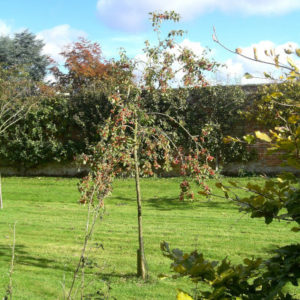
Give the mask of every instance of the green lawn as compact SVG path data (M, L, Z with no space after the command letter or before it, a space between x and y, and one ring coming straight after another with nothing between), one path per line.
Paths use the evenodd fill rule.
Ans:
M205 198L192 202L178 202L179 179L142 179L145 245L150 274L150 281L145 283L136 278L136 250L138 246L137 233L136 206L133 180L117 180L113 193L106 201L106 211L103 220L99 221L93 238L89 245L88 256L95 267L87 270L85 277L89 292L94 292L110 284L110 294L118 299L175 299L176 288L188 289L193 287L187 279L175 280L171 279L159 280L157 276L161 273L170 273L170 261L162 256L159 243L164 240L170 243L171 247L189 251L196 248L202 251L209 259L221 259L228 255L234 262L241 262L245 256L266 256L267 251L274 247L296 242L296 235L290 232L290 225L284 223L274 222L267 227L262 220L251 220L248 215L241 215L234 205L225 200L219 199L209 202ZM0 212L0 299L3 295L7 286L11 255L12 227L16 221L16 258L13 276L14 299L62 299L64 289L68 289L74 269L80 253L85 225L87 208L78 204L77 179L47 178L2 178L4 210ZM238 180L243 183L250 179L244 178ZM263 181L257 177L250 180ZM293 289L296 293L300 296L299 290Z

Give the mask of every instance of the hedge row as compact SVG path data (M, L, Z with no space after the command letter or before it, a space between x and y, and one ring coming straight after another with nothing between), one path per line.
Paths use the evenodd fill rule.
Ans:
M20 121L8 129L0 139L0 160L12 165L18 165L24 167L32 167L46 162L57 161L71 161L79 154L89 152L89 146L94 144L101 138L98 133L98 129L103 125L110 112L110 105L106 96L100 91L79 93L71 96L58 95L39 98L39 103ZM249 156L248 152L239 144L223 144L223 137L234 132L239 135L243 133L243 118L239 112L245 108L246 95L239 87L217 86L191 90L189 99L183 105L177 106L175 100L173 104L166 102L163 96L158 99L154 99L149 95L143 95L148 98L149 109L168 113L185 124L192 134L196 135L204 133L206 146L217 158L217 162L224 163L231 161L247 160ZM171 131L175 129L170 127L165 129Z

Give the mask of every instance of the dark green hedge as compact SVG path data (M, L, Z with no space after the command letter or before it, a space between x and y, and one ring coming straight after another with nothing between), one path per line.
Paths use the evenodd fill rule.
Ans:
M253 154L248 152L243 144L239 143L224 143L223 138L229 135L242 137L245 133L245 128L246 122L245 117L242 113L248 104L246 93L238 86L215 86L192 90L190 94L190 98L186 112L185 119L190 132L195 135L202 133L205 137L204 145L216 159L216 163L223 164L235 161L246 161L250 159Z
M37 105L33 107L25 117L16 124L8 129L0 139L0 159L14 165L29 167L37 165L41 163L52 161L68 161L73 160L76 155L87 151L89 145L96 142L99 138L97 131L107 117L110 110L107 99L101 92L99 93L87 93L70 97L66 96L58 95L50 97L42 97Z
M58 95L45 97L41 97L39 103L20 121L8 129L0 139L0 160L5 161L13 165L18 165L24 167L31 167L42 163L54 161L72 161L76 155L88 152L88 147L99 140L98 130L104 123L110 112L110 106L106 96L101 92L96 91L80 93L69 96ZM150 110L165 112L184 123L193 135L197 135L204 131L206 135L205 142L206 146L214 156L218 157L218 163L248 159L248 153L241 145L235 144L227 145L223 143L223 137L230 134L243 134L244 121L239 113L245 106L245 93L238 87L226 87L218 86L204 88L191 91L186 103L179 103L176 99L176 92L174 92L174 100L171 105L169 100L162 97L154 98L150 95L145 95ZM175 123L164 128L170 132L177 129Z

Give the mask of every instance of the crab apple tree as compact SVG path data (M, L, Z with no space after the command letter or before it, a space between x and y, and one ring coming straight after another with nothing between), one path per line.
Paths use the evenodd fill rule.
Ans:
M194 195L190 187L190 181L195 180L202 189L201 193L208 194L209 189L205 182L205 178L214 174L208 163L214 158L201 146L201 136L192 136L177 117L169 114L169 110L161 111L149 107L147 95L151 95L154 100L163 97L169 108L175 106L174 102L175 94L177 100L176 105L183 106L188 97L190 88L199 88L208 84L204 78L205 72L209 72L217 65L203 56L198 56L191 50L182 46L180 40L185 32L181 30L171 30L163 40L161 29L163 21L179 22L179 15L174 12L166 12L162 13L150 13L153 29L157 36L158 44L152 45L146 40L143 52L143 59L129 59L124 50L120 54L120 60L111 62L109 98L112 107L111 114L103 128L99 129L100 142L93 148L91 156L84 156L85 163L90 166L91 172L85 183L88 189L92 184L87 181L97 181L101 173L109 171L113 177L123 174L133 175L135 179L138 223L138 238L139 248L137 252L137 275L145 280L148 274L144 246L142 215L142 198L140 184L140 176L152 176L159 171L168 171L177 165L184 179L180 186L181 190L180 199L193 199ZM180 134L185 135L192 141L190 148L178 145L176 136ZM176 132L165 130L170 123L177 128ZM99 195L104 187L100 186ZM103 170L103 163L106 167Z

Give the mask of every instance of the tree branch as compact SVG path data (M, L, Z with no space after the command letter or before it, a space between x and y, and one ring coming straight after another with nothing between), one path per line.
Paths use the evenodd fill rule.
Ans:
M280 63L276 64L276 63L269 62L259 59L252 58L245 55L236 51L230 49L220 42L217 36L216 31L214 26L213 29L213 35L212 37L214 42L215 42L218 44L227 51L234 54L238 55L246 59L257 62L281 68L285 69L289 71L292 71L299 75L300 75L300 73L293 68L286 65Z

